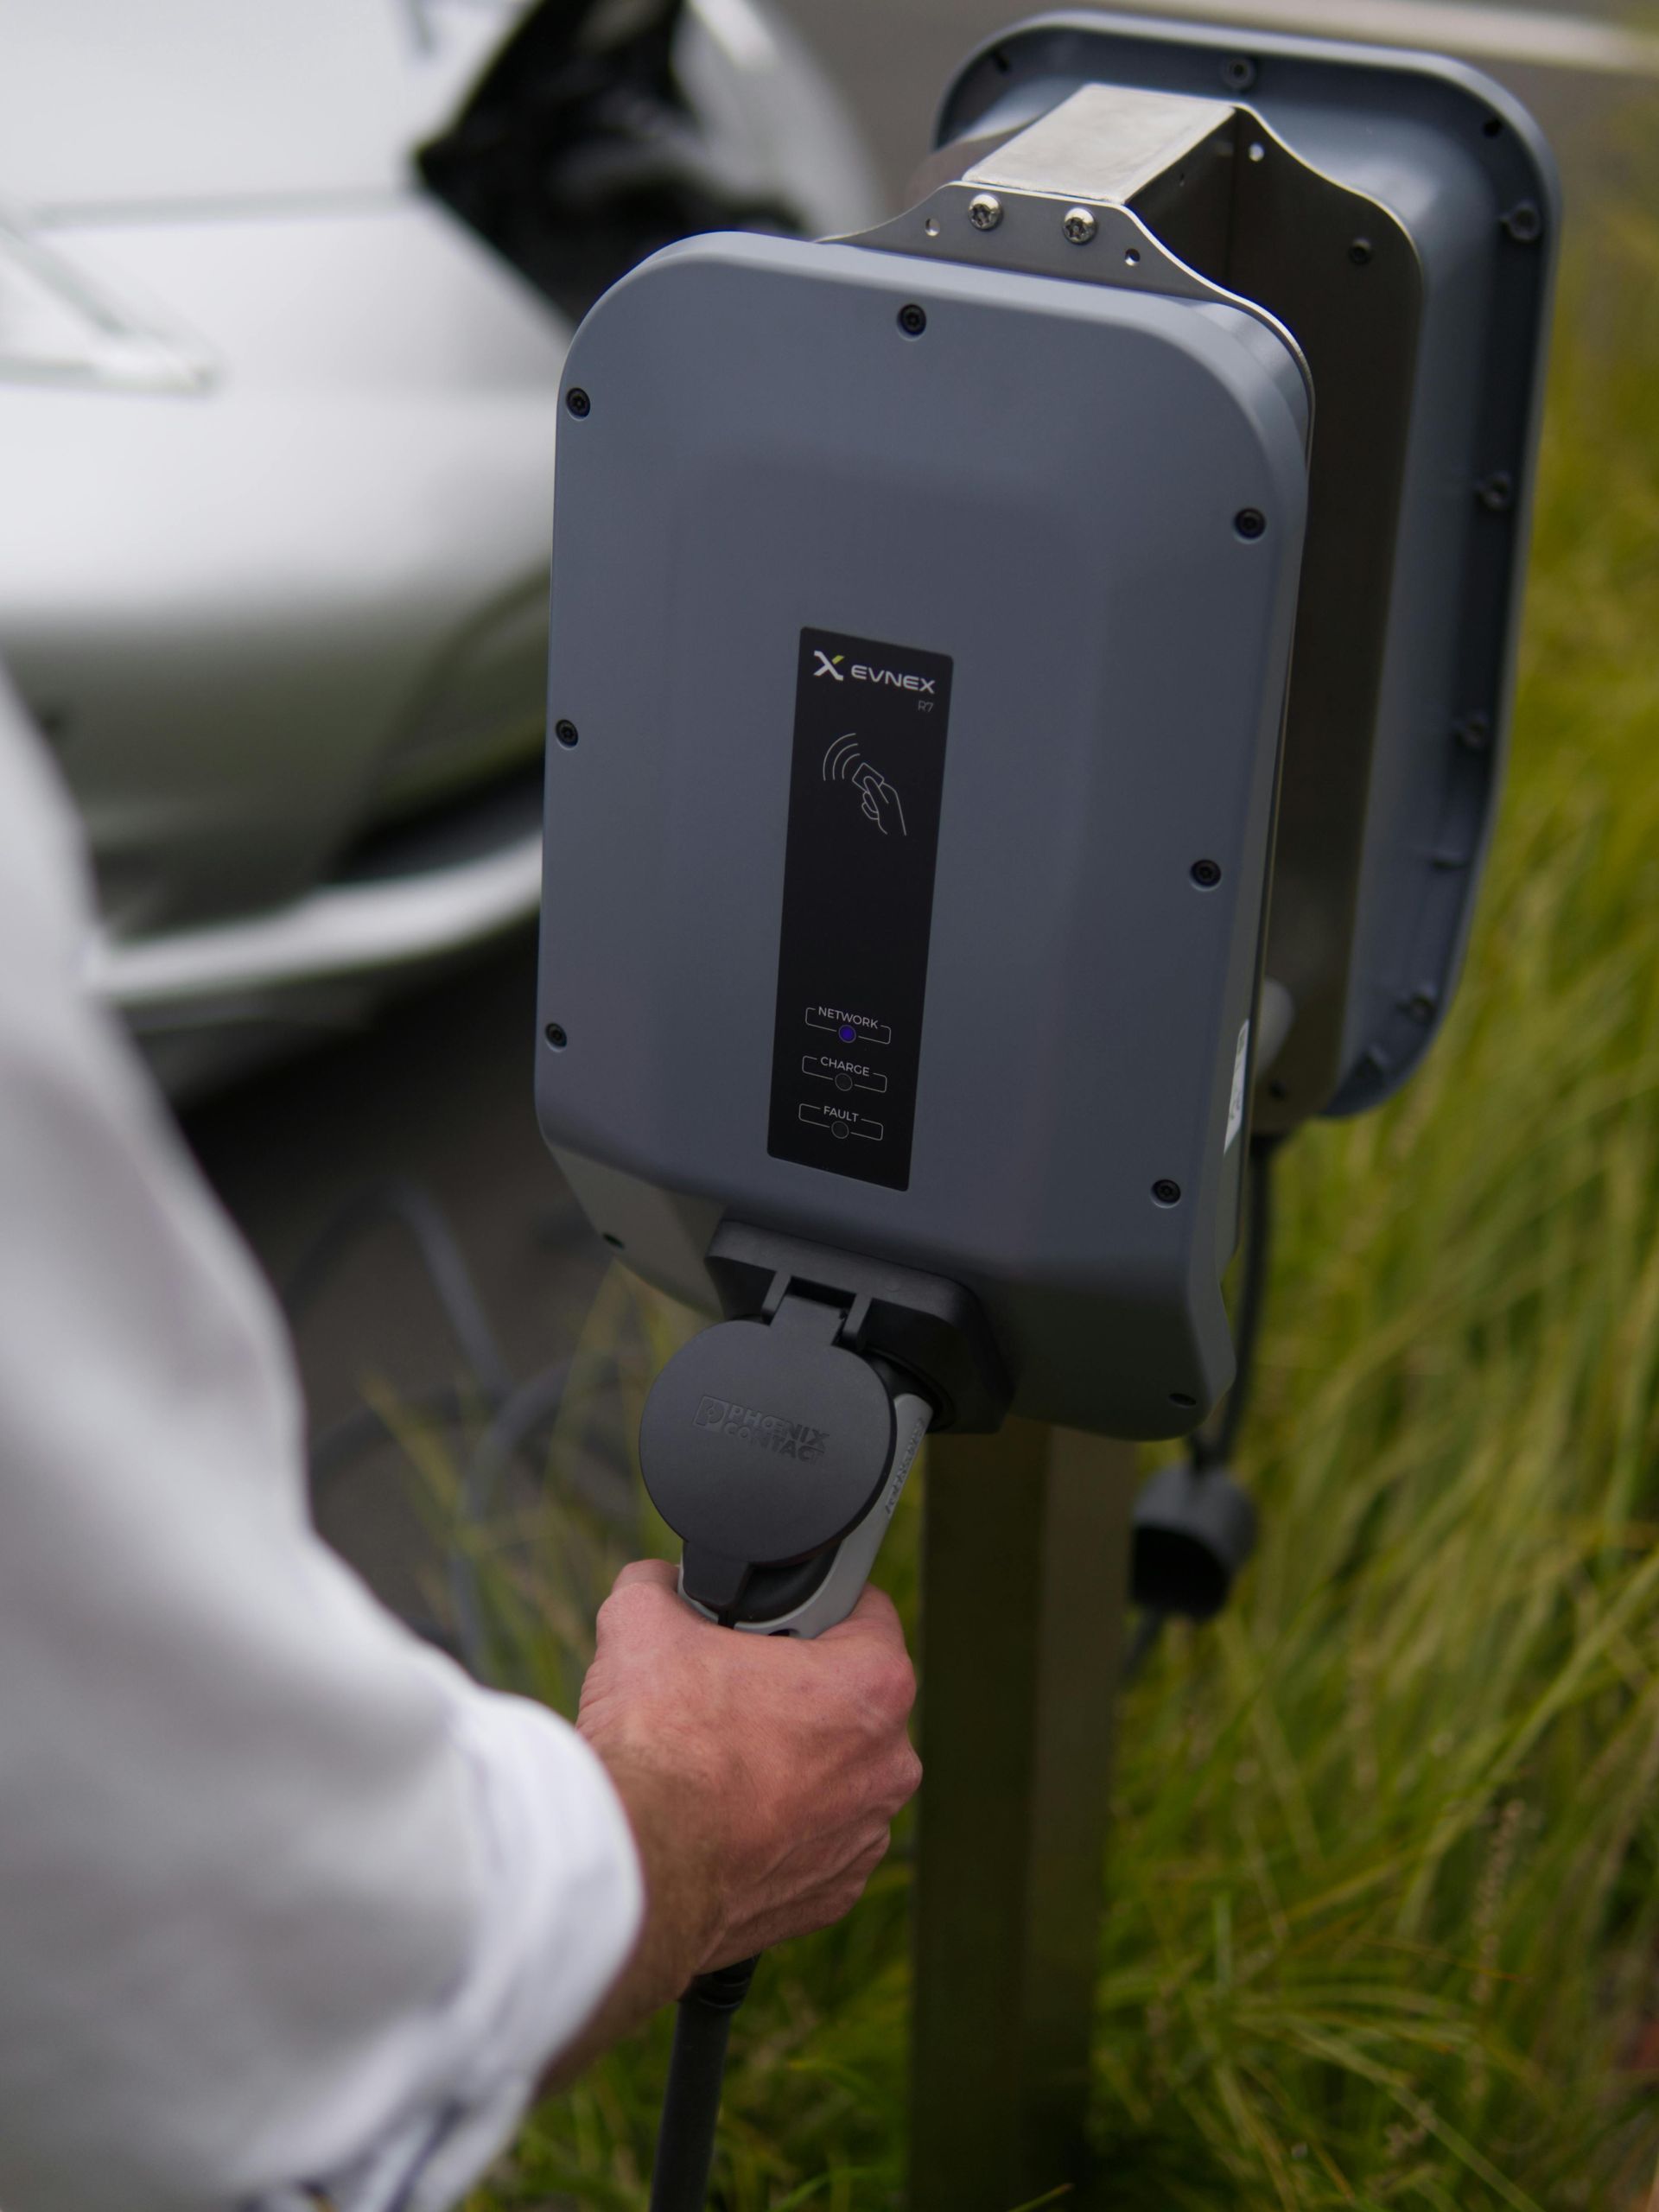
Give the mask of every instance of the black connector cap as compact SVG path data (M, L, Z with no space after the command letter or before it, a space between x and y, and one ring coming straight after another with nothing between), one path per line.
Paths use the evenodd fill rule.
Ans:
M832 1341L843 1317L836 1308L791 1300L771 1324L747 1320L720 1324L692 1339L664 1367L650 1392L641 1423L639 1446L643 1477L654 1506L683 1543L683 1578L686 1595L722 1618L736 1613L753 1571L792 1566L830 1550L872 1507L892 1464L896 1426L892 1397L868 1362Z

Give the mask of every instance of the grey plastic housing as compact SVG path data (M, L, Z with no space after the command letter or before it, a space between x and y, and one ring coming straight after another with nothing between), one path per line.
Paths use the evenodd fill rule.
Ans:
M1241 309L830 245L711 236L655 256L597 304L571 347L556 480L550 716L578 736L550 747L537 1095L541 1125L591 1217L642 1274L714 1313L720 1303L701 1256L723 1217L942 1276L977 1296L1013 1381L1016 1412L1132 1438L1184 1433L1227 1387L1233 1360L1218 1281L1236 1236L1243 1096L1306 499L1306 385L1294 351ZM902 1190L769 1154L766 1137L802 631L823 628L950 658L952 679L912 1154Z
M761 1620L740 1620L732 1624L741 1632L812 1639L849 1617L870 1575L906 1482L930 1426L931 1409L926 1399L902 1393L894 1399L895 1442L891 1465L879 1496L868 1513L837 1546L822 1580L808 1597L788 1611ZM709 1620L718 1617L687 1595L682 1568L679 1593Z
M1282 1134L1315 1113L1350 1114L1378 1104L1415 1068L1442 1021L1459 979L1506 752L1560 209L1556 167L1537 124L1511 94L1477 69L1442 57L1278 33L1072 10L1039 16L988 42L964 64L943 101L936 144L993 143L1093 83L1236 102L1297 156L1376 211L1328 237L1288 219L1189 258L1279 315L1305 348L1313 378L1316 415L1305 588L1294 651L1266 969L1294 1001L1296 1018L1253 1103L1256 1128ZM1408 340L1409 415L1398 420L1382 359L1400 335ZM1152 224L1187 250L1179 213L1168 194ZM1272 143L1248 176L1270 188L1278 157Z

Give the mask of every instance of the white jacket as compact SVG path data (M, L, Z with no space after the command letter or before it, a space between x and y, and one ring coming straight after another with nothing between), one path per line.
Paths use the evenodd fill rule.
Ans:
M77 987L89 909L77 825L9 696L0 690L0 2204L6 2212L283 2212L327 2198L344 2212L433 2212L456 2201L507 2137L542 2067L583 2024L626 1959L641 1914L640 1872L625 1816L601 1765L570 1727L529 1702L483 1691L391 1619L315 1534L307 1517L299 1404L279 1317L120 1032Z

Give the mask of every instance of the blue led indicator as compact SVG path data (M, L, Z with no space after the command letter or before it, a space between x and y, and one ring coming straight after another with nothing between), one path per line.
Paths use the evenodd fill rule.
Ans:
M842 1042L850 1043L855 1041L856 1031L852 1024L842 1024L837 1032Z

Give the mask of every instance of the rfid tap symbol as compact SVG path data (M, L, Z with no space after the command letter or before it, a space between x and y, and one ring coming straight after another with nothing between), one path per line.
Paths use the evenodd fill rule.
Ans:
M821 781L847 783L860 794L861 813L885 837L894 829L901 838L908 834L899 791L878 768L861 755L856 733L848 733L834 740L824 754L821 772Z

